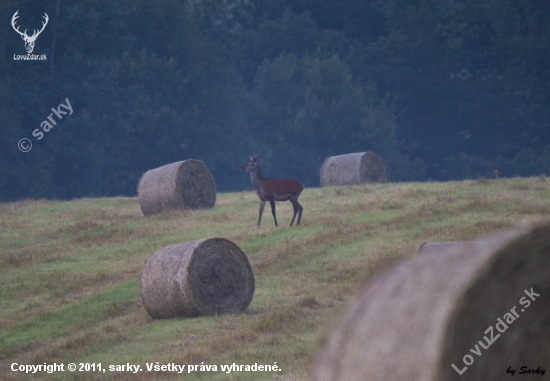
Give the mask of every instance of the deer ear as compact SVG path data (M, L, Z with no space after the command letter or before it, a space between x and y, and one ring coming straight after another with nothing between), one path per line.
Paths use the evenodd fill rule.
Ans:
M257 155L253 155L255 156L251 156L251 159L256 162L258 157Z

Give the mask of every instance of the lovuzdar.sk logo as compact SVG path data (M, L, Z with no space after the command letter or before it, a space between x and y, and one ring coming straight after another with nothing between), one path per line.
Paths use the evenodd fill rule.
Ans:
M26 30L22 33L16 25L16 19L19 18L18 11L16 11L13 16L11 22L12 27L21 37L24 41L27 54L25 55L18 55L14 54L14 60L46 60L47 58L45 54L39 55L32 54L35 45L35 41L42 32L48 23L49 19L48 15L45 12L43 17L46 20L42 22L42 26L40 30L34 29L32 36L27 35Z

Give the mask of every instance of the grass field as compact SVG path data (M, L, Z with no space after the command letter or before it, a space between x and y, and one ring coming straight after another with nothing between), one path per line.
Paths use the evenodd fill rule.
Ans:
M299 200L304 208L302 226L288 227L293 211L290 203L277 203L279 228L275 227L268 205L260 228L256 227L259 200L253 192L218 194L215 208L209 210L181 211L146 218L142 215L137 198L82 199L65 202L39 200L0 204L0 379L67 380L158 380L171 379L224 380L308 380L319 340L360 284L425 241L469 240L493 231L514 227L527 227L546 220L550 214L550 181L542 177L447 182L404 183L304 190ZM164 246L206 237L223 237L233 241L247 254L255 276L256 292L247 313L187 319L152 320L143 308L140 297L139 281L144 262L156 251ZM66 365L70 363L101 363L103 367L127 363L141 366L142 372L69 372ZM216 364L219 371L184 373L146 371L146 364ZM26 364L65 363L65 372L30 374L10 371L11 363ZM280 372L222 372L220 366L234 364L278 364Z

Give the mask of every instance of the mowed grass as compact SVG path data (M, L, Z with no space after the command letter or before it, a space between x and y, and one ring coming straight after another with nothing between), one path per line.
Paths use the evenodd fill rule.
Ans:
M256 227L259 201L253 192L218 194L215 208L208 210L180 211L146 218L142 215L137 198L84 199L62 202L39 200L0 204L0 379L123 380L171 380L182 379L215 380L308 380L319 340L362 283L426 241L470 240L490 232L515 227L528 227L547 220L550 213L550 182L543 177L436 183L403 183L347 187L306 189L299 200L305 209L301 226L288 227L293 211L290 203L277 203L279 227L275 227L268 205L260 228ZM139 281L144 262L156 251L164 246L207 237L224 237L238 244L249 258L256 279L256 292L247 313L187 319L152 320L141 305ZM103 367L127 363L140 365L143 372L64 372L27 375L9 370L13 362L21 364L68 363L102 363ZM146 363L218 365L218 372L173 373L146 371ZM275 364L283 371L222 373L220 364Z

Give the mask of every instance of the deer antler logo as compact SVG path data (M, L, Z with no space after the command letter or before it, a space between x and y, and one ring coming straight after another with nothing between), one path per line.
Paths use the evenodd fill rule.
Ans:
M34 48L35 42L39 35L43 31L49 20L49 18L47 14L44 15L45 22L42 23L42 27L39 31L35 30L34 31L32 36L28 36L26 33L26 29L24 32L20 32L18 27L16 28L15 22L17 18L19 18L17 10L12 18L11 23L12 26L15 31L20 34L25 43L25 48L28 54L32 53Z

